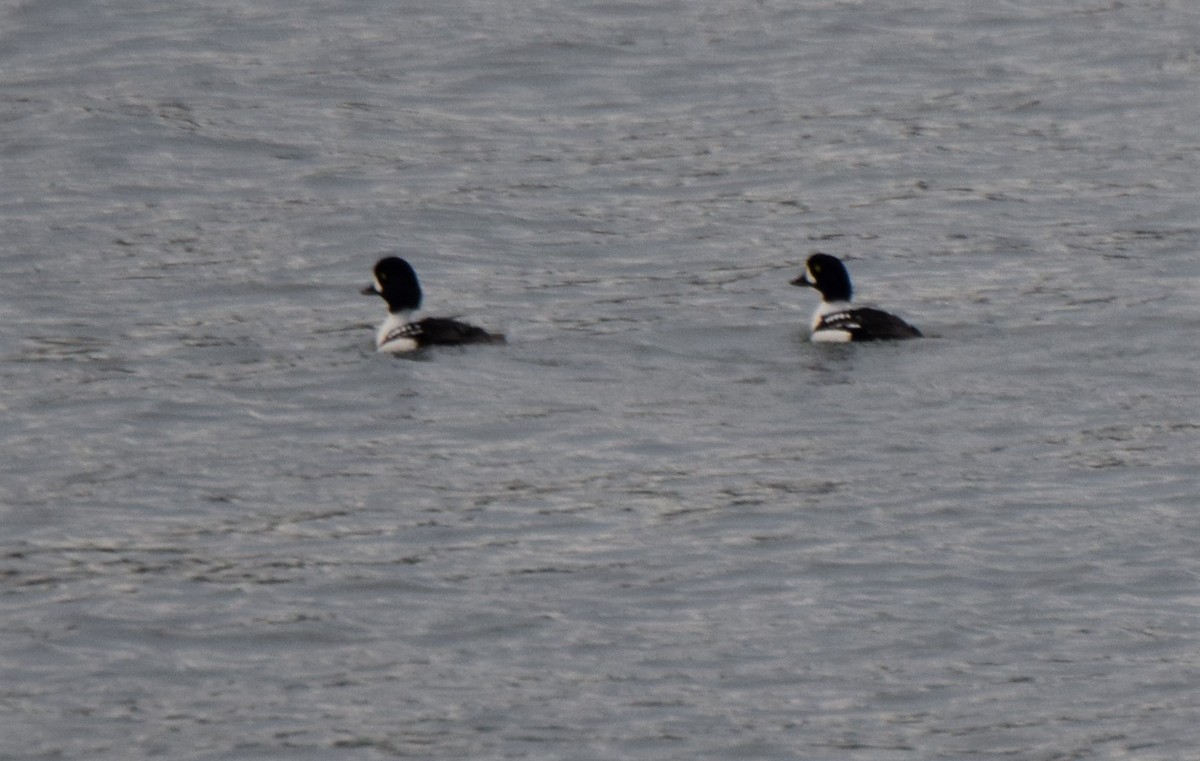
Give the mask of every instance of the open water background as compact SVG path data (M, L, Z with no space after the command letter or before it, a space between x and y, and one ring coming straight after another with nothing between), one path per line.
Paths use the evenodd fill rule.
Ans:
M53 0L0 3L0 224L0 757L7 759L1037 759L1186 759L1200 754L1200 344L1200 7L1188 0L910 0L906 2L423 0L137 2ZM429 309L508 332L510 344L399 360L372 353L382 302L357 295L379 255L405 254L423 275ZM931 338L901 345L818 347L804 341L815 294L786 285L814 249L846 257L862 294L913 319Z

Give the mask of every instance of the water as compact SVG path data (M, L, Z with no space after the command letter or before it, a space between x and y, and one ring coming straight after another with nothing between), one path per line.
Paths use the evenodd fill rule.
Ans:
M4 129L0 261L0 444L0 758L447 759L1180 759L1199 747L1197 543L1197 226L1200 12L1184 1L809 3L291 3L286 10L249 0L172 5L61 2L7 3L0 12L0 122ZM403 253L424 277L428 308L509 333L509 345L394 360L372 352L381 303L357 295L378 255ZM897 346L817 347L803 340L814 294L787 286L813 249L846 257L862 294L913 319L931 338Z

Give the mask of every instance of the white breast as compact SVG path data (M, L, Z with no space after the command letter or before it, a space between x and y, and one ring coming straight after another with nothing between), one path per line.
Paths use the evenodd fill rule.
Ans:
M817 343L842 343L852 341L853 336L846 330L835 328L818 329L824 319L830 315L848 311L853 308L849 301L838 301L828 302L822 301L813 314L810 328L811 332L810 341Z
M818 343L842 343L852 341L852 334L847 331L839 329L826 329L822 330L814 330L810 337L811 342Z
M400 335L401 336L392 335L409 324L408 313L390 313L379 327L376 338L377 351L388 353L402 353L412 351L418 348L417 341L412 337Z

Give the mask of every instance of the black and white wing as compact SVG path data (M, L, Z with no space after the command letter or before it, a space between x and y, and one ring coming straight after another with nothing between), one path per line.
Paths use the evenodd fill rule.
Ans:
M923 336L920 330L898 317L885 311L868 307L860 307L830 313L824 316L817 327L816 331L839 331L847 333L852 341L889 340L914 338Z
M420 346L439 345L455 345L477 343L501 343L505 341L504 335L489 333L481 328L449 318L428 317L405 326L412 331L407 337L413 338Z

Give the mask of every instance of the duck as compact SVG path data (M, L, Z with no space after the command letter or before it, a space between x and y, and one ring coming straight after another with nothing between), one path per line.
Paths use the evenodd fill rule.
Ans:
M923 335L919 329L900 317L877 308L857 306L852 303L853 289L848 270L843 262L835 256L819 252L811 255L807 260L804 273L791 281L790 285L813 288L821 294L821 300L812 317L810 340L817 343L838 343L919 338Z
M436 317L413 318L421 306L423 295L419 280L413 267L403 258L396 256L380 258L374 266L372 283L361 290L362 295L379 295L387 305L387 316L377 329L375 344L378 352L393 354L405 353L433 346L457 346L471 344L494 344L506 342L505 336L452 318Z

